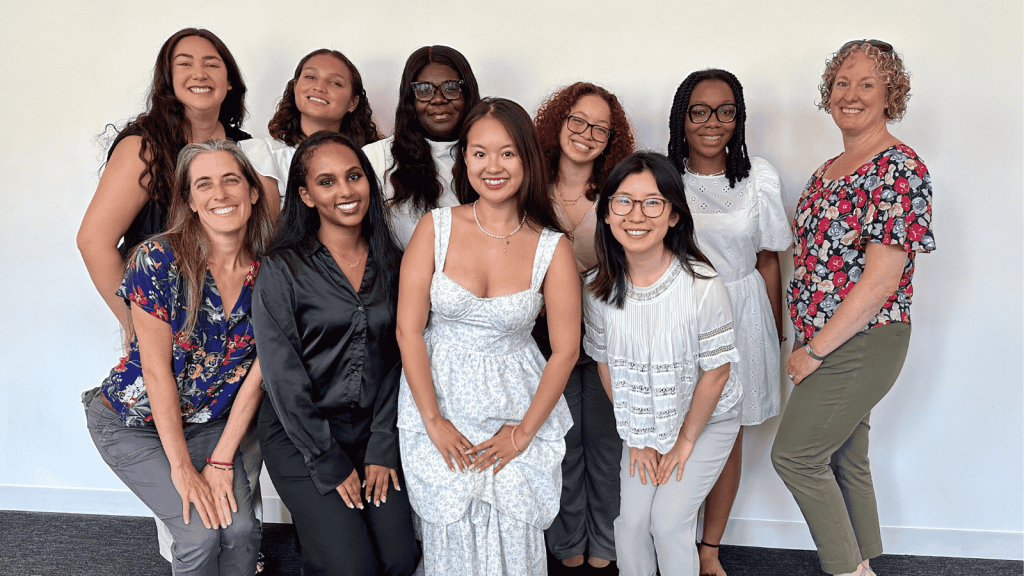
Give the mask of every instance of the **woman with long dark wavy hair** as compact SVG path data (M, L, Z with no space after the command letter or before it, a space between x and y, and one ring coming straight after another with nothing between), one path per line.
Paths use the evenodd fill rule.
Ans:
M418 561L407 492L401 488L396 413L401 362L394 332L401 252L389 232L382 195L368 161L354 141L336 132L320 131L305 139L298 147L290 171L284 211L273 246L267 257L254 295L253 318L268 399L259 413L259 436L270 476L292 515L302 546L304 574L407 575L414 571Z
M782 292L779 253L791 246L792 238L783 202L780 178L773 166L762 158L748 156L745 140L746 105L742 86L734 74L717 68L690 73L677 88L670 116L669 157L682 176L699 244L725 283L733 308L733 318L740 363L729 375L743 387L742 426L755 426L780 413L780 344L782 340ZM726 576L718 558L718 550L739 485L742 467L743 427L719 479L709 494L705 508L702 540L699 545L702 575Z
M122 481L162 520L173 537L171 556L174 574L251 576L256 568L261 529L254 510L255 501L240 445L262 400L261 379L250 316L252 290L273 228L269 206L255 172L235 143L219 140L187 145L181 152L174 181L167 231L144 241L134 252L116 294L131 306L126 322L130 338L127 353L100 386L83 394L90 434L101 456Z
M402 261L397 332L403 363L398 422L406 482L423 541L426 575L534 575L547 573L543 532L558 512L565 435L572 420L562 392L579 353L580 287L570 243L564 238L548 195L547 176L529 115L516 103L501 98L484 100L468 114L459 139L455 178L460 206L437 208L421 219ZM546 307L552 350L547 363L530 333L542 307Z
M363 149L380 180L381 187L387 200L391 227L396 239L403 248L408 245L419 219L427 212L437 207L458 205L451 178L455 159L455 146L466 115L479 101L477 81L467 60L459 51L446 46L427 46L418 49L409 56L402 73L393 136L368 145Z
M270 137L250 139L240 144L259 174L270 199L281 198L280 207L284 206L284 194L287 189L288 175L295 149L304 139L321 130L341 133L347 136L360 147L378 141L380 137L359 71L345 55L336 50L322 48L309 53L300 60L291 79L287 83L274 115L268 125Z
M78 247L95 287L122 327L126 327L128 308L116 292L121 281L125 260L142 240L165 231L171 200L178 152L186 145L216 139L243 141L251 137L240 129L246 113L245 100L247 89L235 60L225 44L211 30L186 28L176 32L165 41L158 53L149 92L147 109L126 124L111 145L99 184L83 219L77 238ZM251 475L250 481L257 493L259 453L255 442L246 440L244 452ZM162 554L170 559L170 534L157 518ZM256 497L257 517L262 518L261 502Z
M613 167L635 149L632 128L618 99L604 88L585 82L578 82L557 90L539 109L534 122L551 186L550 200L572 243L578 271L581 275L597 264L594 242L596 221L596 199ZM615 557L613 521L618 514L619 501L618 454L621 443L617 433L611 404L601 385L596 363L583 351L569 378L564 394L573 417L573 425L566 437L566 456L562 464L563 482L559 514L546 532L547 544L553 555L569 567L582 566L585 553L591 566L605 568ZM533 335L545 352L548 339L545 323L537 323Z

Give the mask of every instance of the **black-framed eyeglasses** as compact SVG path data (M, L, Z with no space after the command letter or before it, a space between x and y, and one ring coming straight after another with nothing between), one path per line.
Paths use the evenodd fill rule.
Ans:
M632 212L634 205L639 203L642 214L647 217L652 218L658 218L664 213L666 204L669 202L665 198L652 197L636 200L624 195L614 195L609 198L609 204L611 212L618 216L627 216Z
M711 118L713 113L720 123L731 123L736 121L738 114L738 107L734 104L724 104L714 109L707 105L701 104L693 104L687 110L688 116L691 122L695 124L702 124L706 122Z
M568 129L575 134L583 134L588 128L591 129L591 135L594 140L602 143L607 142L614 133L614 131L606 127L590 123L580 117L568 115L566 119Z
M463 83L463 80L449 80L437 85L424 81L412 82L411 84L415 98L420 101L425 102L432 100L438 88L444 97L449 101L458 99L461 95Z
M852 40L845 43L839 50L840 53L848 49L849 47L860 44L867 44L881 51L882 53L891 54L894 50L892 45L884 41L873 39L863 39L859 40Z

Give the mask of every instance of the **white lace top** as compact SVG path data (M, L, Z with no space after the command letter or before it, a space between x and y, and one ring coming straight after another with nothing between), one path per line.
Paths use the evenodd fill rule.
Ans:
M458 142L436 142L428 139L442 189L438 202L439 207L453 207L459 204L453 189L453 177L452 172L455 161L454 155ZM392 148L394 136L363 146L363 151L366 155L376 174L385 198L389 200L394 197L394 190L390 181L390 174L394 167ZM415 208L410 203L399 206L387 205L393 236L404 250L407 246L418 222L426 212Z
M597 299L587 290L584 304L586 331L583 348L596 361L609 367L617 431L629 447L652 447L664 454L674 445L702 371L740 360L734 342L731 308L724 285L713 269L703 265L695 265L694 270L710 278L700 279L689 275L676 259L652 286L640 288L627 283L627 294L622 310ZM742 397L742 387L730 378L712 415L722 414L734 406ZM597 274L590 273L588 283Z

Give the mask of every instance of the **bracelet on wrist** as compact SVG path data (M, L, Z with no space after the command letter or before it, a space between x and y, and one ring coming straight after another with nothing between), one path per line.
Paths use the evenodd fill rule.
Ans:
M233 463L231 462L226 463L224 462L213 461L211 458L207 457L205 462L209 465L213 465L219 469L227 468L228 469L233 469Z
M811 344L808 342L804 348L805 352L813 359L820 362L824 360L828 355L820 356L814 352L815 351L811 348Z
M517 444L515 440L515 432L520 425L514 425L512 428L510 436L511 436L511 440L515 449L516 449L518 453L523 453L525 449L520 449Z

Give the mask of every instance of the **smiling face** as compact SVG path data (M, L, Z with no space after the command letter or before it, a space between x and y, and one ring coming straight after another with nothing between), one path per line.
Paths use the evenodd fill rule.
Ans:
M225 63L211 42L199 36L188 36L178 41L173 50L171 59L172 81L175 97L188 108L199 111L219 109L231 87Z
M599 142L593 138L592 129L588 127L583 133L577 134L569 130L567 122L563 121L559 137L561 152L561 161L567 161L582 165L591 164L603 153L609 142ZM603 98L594 94L587 94L579 99L570 109L569 115L582 119L588 123L611 129L611 108Z
M830 113L838 127L843 131L844 135L854 135L863 131L876 129L886 124L887 85L874 72L876 61L862 52L854 52L847 57L838 71L833 83L830 101Z
M222 150L216 150L200 154L194 159L189 170L190 193L189 206L198 216L201 224L209 236L220 235L227 236L245 234L246 226L252 211L252 206L258 201L258 193L249 184L241 167L230 153Z
M484 116L469 129L466 139L467 144L465 152L466 172L470 184L481 197L491 202L497 203L515 198L524 180L524 168L519 154L505 127L494 117Z
M303 121L314 120L316 124L331 124L337 131L345 114L353 111L359 103L359 96L354 94L353 81L351 72L343 62L328 54L319 54L306 61L294 84L294 93L296 105L302 116Z
M370 192L370 184L355 152L342 144L331 142L317 148L313 153L307 168L306 185L299 188L300 197L306 205L317 210L320 217L321 227L361 228L362 222L369 208Z
M660 257L666 249L664 240L669 228L676 225L679 220L679 215L673 211L671 203L666 200L659 190L653 174L648 171L631 174L624 179L609 201L615 201L615 196L624 196L634 200L641 200L655 198L667 201L662 214L655 219L644 215L640 203L634 203L629 213L624 216L618 216L610 209L605 219L611 230L612 235L622 246L628 259L643 259Z
M465 95L461 93L458 98L448 101L438 88L432 97L428 102L414 100L415 109L418 116L419 122L429 138L436 140L450 140L455 138L462 118L464 114L465 102ZM437 87L449 80L460 80L458 73L452 68L446 65L435 63L430 63L421 70L414 80L418 82L429 82Z
M721 123L713 111L708 120L701 124L694 124L686 114L684 131L689 147L690 163L703 166L702 173L710 173L725 170L727 154L726 146L736 130L736 122ZM700 81L691 92L688 108L700 104L705 105L714 110L725 104L735 104L734 94L726 82L716 79Z

